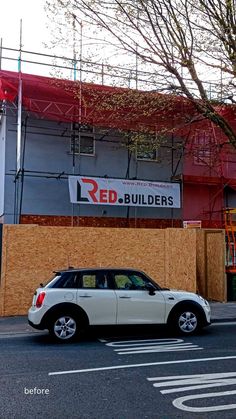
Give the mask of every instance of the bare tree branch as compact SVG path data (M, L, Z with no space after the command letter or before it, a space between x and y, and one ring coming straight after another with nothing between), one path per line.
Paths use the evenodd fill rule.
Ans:
M171 81L170 85L175 85L178 91L188 98L194 106L197 112L221 128L231 144L236 148L236 133L234 129L213 104L207 90L203 78L207 78L204 72L211 78L214 71L214 77L218 79L218 96L222 96L222 92L226 92L226 96L234 104L236 96L236 0L230 0L48 0L48 7L55 11L63 10L67 19L73 12L78 22L85 19L92 27L105 34L107 42L112 46L117 45L127 53L137 57L152 68L154 74L161 74Z

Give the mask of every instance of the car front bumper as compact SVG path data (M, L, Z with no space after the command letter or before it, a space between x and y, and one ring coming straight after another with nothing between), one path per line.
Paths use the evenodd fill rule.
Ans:
M205 315L205 320L203 324L203 326L206 326L211 324L211 309L209 305L205 305L201 307L203 308Z

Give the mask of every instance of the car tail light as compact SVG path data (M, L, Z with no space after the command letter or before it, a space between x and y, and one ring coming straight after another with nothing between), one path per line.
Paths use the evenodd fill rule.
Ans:
M46 294L45 292L41 292L38 296L36 302L36 304L35 304L37 308L40 308L42 305Z

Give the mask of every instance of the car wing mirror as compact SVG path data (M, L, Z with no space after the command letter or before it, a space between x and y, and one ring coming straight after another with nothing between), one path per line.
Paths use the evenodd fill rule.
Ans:
M149 292L149 295L155 295L156 288L150 283L149 283L145 285L146 290Z

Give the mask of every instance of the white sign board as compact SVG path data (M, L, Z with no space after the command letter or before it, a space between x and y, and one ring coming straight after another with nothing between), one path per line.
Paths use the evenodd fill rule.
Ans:
M201 220L190 220L186 221L183 221L183 227L186 228L201 228L201 224L202 224Z
M76 204L108 205L119 206L155 207L180 208L180 185L177 183L155 182L139 180L117 179L99 178L83 176L69 176L69 182L70 202Z

